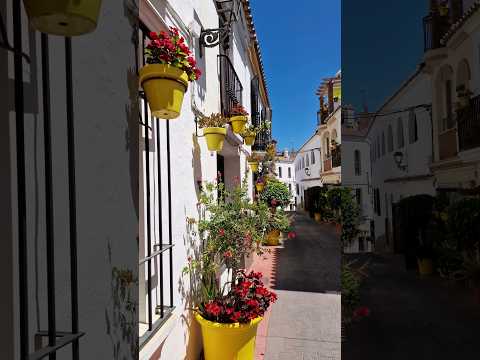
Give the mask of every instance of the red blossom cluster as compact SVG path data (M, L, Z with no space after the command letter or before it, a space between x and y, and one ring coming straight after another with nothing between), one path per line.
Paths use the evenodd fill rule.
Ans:
M171 27L168 32L163 31L159 33L154 32L150 32L149 36L151 40L147 46L145 51L147 63L150 64L169 64L186 72L190 81L197 80L201 75L201 71L196 66L196 60L191 55L191 51L185 43L185 39L180 35L178 29Z
M367 307L363 306L358 308L353 312L353 317L354 319L358 319L369 316L370 314L370 309Z
M252 271L248 274L241 270L237 275L235 283L227 295L223 297L205 303L200 306L200 312L205 319L221 323L247 323L255 318L263 316L269 306L277 300L277 295L266 288L261 280L262 273Z
M287 236L289 238L287 239L292 239L296 238L296 233L294 231L290 231Z
M230 112L230 116L244 116L248 115L248 113L245 108L241 105L237 104L232 108Z

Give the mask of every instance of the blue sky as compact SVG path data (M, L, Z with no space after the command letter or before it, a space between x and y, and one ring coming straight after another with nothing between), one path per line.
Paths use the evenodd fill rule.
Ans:
M316 113L318 109L318 99L314 94L323 77L332 76L342 67L342 101L353 105L357 108L361 107L364 91L370 111L375 110L415 69L423 53L423 41L422 18L427 12L427 1L409 0L396 1L374 0L298 0L294 2L290 0L251 0L255 25L260 42L273 114L273 136L278 142L278 149L300 147L312 134L316 124Z
M273 136L278 142L277 149L281 149L301 146L314 131L316 123L316 113L318 109L318 99L314 94L323 77L333 76L340 69L341 63L340 49L341 45L341 31L340 0L298 0L294 2L287 0L251 0L255 25L261 48L273 114Z

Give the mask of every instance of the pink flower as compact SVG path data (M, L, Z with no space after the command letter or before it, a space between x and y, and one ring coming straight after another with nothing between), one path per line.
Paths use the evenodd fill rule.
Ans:
M233 254L231 250L227 250L226 252L225 250L224 257L227 258L232 258L233 256Z
M292 239L296 238L296 233L294 231L290 231L287 236L289 238L287 239Z
M223 228L219 230L218 235L220 236L224 236L225 235L225 231Z
M277 200L273 199L271 201L271 205L273 206L277 206L278 203Z

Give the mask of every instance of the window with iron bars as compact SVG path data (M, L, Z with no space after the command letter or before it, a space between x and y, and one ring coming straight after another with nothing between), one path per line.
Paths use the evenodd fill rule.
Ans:
M156 332L171 314L174 308L173 293L173 262L172 213L171 178L170 136L170 122L152 117L144 94L141 88L139 92L140 112L140 140L143 144L140 148L142 152L142 162L140 166L140 195L141 213L139 224L139 325L140 349ZM137 50L138 59L137 63L144 65L146 61L144 54L144 50L147 44L149 31L145 25L140 24L139 33L139 42Z
M228 56L224 55L218 55L218 60L220 83L220 89L221 109L223 116L229 116L233 107L237 105L242 105L242 99L243 87L235 70Z
M259 127L265 124L267 120L267 111L265 107L262 107L259 94L259 77L254 77L251 82L251 118L253 126ZM266 129L257 134L255 142L253 146L252 145L252 150L257 151L265 151L267 145L270 141L270 134Z

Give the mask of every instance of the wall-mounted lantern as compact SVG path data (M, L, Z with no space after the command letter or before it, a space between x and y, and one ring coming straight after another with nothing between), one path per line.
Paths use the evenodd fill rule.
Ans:
M407 165L404 161L404 156L403 152L399 151L398 151L393 154L394 160L397 166L400 170L405 171L407 170Z
M306 175L309 176L311 175L311 171L310 168L306 167L305 168L304 170Z

